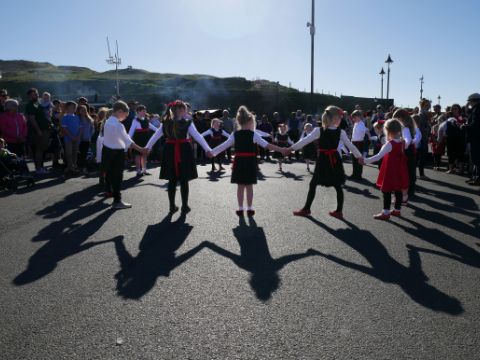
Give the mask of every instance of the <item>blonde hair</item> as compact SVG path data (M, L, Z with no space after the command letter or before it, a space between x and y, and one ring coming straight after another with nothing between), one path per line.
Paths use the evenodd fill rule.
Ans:
M335 119L341 117L342 113L342 111L339 107L332 105L331 105L327 107L322 115L322 127L323 129L327 129L332 124Z
M385 135L392 134L401 134L402 130L402 126L401 122L397 119L393 118L385 122L384 129Z
M211 121L211 129L212 127L213 129L214 123L219 123L220 125L224 122L218 118L213 118Z
M242 105L243 106L240 106L237 112L236 119L238 126L243 126L247 124L251 121L254 123L253 126L256 127L255 120L255 116L250 112L246 106Z

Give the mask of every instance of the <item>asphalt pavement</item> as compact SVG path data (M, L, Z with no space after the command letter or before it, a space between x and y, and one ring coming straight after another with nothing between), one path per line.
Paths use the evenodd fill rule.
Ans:
M426 170L429 180L418 180L418 196L402 212L402 217L383 222L372 218L382 207L381 193L374 186L378 170L370 165L364 168L365 182L348 182L345 186L345 222L329 217L328 212L335 209L335 190L319 187L310 218L293 217L291 212L303 205L311 176L302 163L286 164L282 175L274 164L264 162L260 179L254 190L255 218L240 221L236 215L236 187L230 183L230 168L220 174L208 175L209 166L198 166L200 179L190 182L190 214L169 216L165 181L158 179L159 168L152 168L153 175L136 180L132 171L126 173L123 196L134 208L115 212L110 209L110 201L100 197L96 178L42 179L31 189L20 188L16 194L0 193L0 353L2 359L469 359L480 359L480 233L479 188L468 187L461 176ZM345 164L346 172L351 173L351 165Z

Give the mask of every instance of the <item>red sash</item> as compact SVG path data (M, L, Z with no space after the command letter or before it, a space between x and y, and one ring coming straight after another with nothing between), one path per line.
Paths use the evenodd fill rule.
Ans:
M318 149L318 153L322 153L328 156L331 166L333 167L336 165L337 159L335 154L339 151L336 149Z
M237 157L256 157L256 153L254 152L236 152L235 155L232 166L232 169L234 169L236 164L236 161Z
M179 168L181 161L181 144L188 143L192 142L191 141L188 137L184 139L167 139L166 143L169 144L174 144L174 160L176 176L178 177L180 174L180 166Z

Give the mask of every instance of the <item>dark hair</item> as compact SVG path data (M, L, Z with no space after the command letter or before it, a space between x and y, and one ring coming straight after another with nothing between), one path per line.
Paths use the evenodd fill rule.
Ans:
M27 96L30 96L31 94L36 92L37 94L38 92L39 91L35 88L30 88L27 92Z
M136 108L136 112L140 112L146 110L146 106L144 105L138 105Z
M60 101L57 99L56 99L51 102L55 105L60 104Z
M120 101L116 101L113 106L113 111L114 113L120 111L125 112L129 112L129 108L127 104L123 101L119 100Z
M74 106L75 108L77 107L77 103L73 101L67 101L65 105L65 107Z

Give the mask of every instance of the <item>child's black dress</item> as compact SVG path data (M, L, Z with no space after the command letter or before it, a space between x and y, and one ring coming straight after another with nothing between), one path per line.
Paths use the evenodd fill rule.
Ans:
M289 135L287 134L282 135L282 134L278 133L275 140L277 146L282 148L286 148L289 147ZM279 152L274 152L274 153L273 157L276 159L282 159L285 157Z
M311 143L306 145L302 150L303 156L305 160L316 160L317 156L317 154L316 143L314 142ZM304 137L308 136L308 135L305 131L302 136Z
M341 134L341 128L335 129L321 129L320 136L318 140L318 155L312 181L315 181L319 185L329 187L344 184L345 182L345 176L342 159L337 149L338 148Z
M140 123L141 127L140 128L136 128L133 136L132 139L137 145L141 147L145 147L153 133L154 132L150 129L149 124L150 124L148 119L141 119L137 118L136 120ZM133 153L136 155L141 155L141 153L133 149Z
M192 180L198 178L198 175L194 158L193 148L190 138L188 138L188 130L192 123L191 120L182 119L177 121L169 120L165 121L163 125L163 130L165 141L163 154L161 164L160 179L186 181Z
M246 185L257 184L257 163L256 152L257 146L254 142L254 132L249 130L239 130L234 133L234 138L235 156L233 164L233 169L231 179L231 183Z

